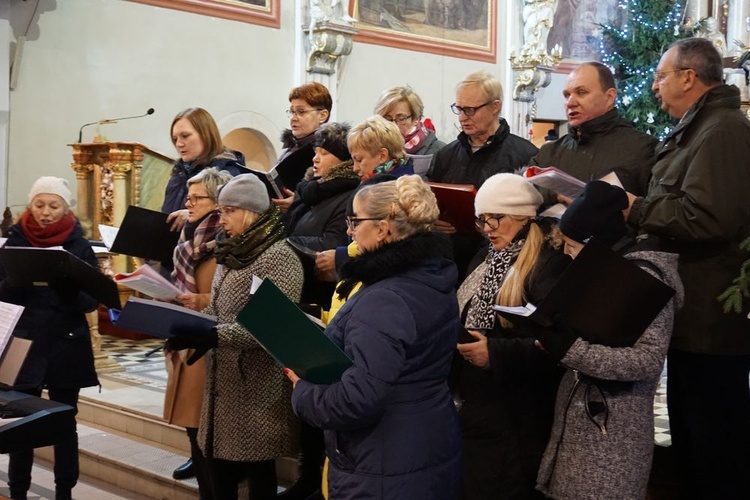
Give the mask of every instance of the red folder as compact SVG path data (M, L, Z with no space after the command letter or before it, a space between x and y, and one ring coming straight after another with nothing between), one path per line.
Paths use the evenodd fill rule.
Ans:
M475 226L474 200L477 192L475 187L470 184L452 184L446 183L428 182L428 183L436 197L440 213L439 219L450 223L455 227L458 232L467 233L472 233L476 231Z

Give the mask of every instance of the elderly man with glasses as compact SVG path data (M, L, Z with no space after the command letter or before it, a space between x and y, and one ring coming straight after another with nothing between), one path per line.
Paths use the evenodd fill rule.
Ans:
M651 169L655 161L654 150L657 142L655 138L635 129L632 123L622 118L615 106L617 94L614 78L610 69L597 61L580 64L568 77L563 91L564 105L569 127L567 134L552 142L544 145L530 163L543 167L553 166L585 182L597 179L610 172L614 171L627 191L640 195L645 194ZM556 193L544 192L546 204L561 202L569 204L571 200Z
M657 237L662 250L679 254L679 272L685 288L685 305L677 314L667 362L668 376L667 394L672 446L677 462L682 498L746 498L750 487L750 394L748 379L750 371L750 322L745 308L743 314L725 313L717 298L732 282L749 253L740 249L740 242L750 235L750 124L740 111L740 93L738 88L723 84L722 59L710 41L698 37L675 42L661 57L652 89L663 110L679 122L658 148L648 192L644 198L629 193L628 224Z
M510 133L510 128L506 120L500 117L503 100L503 90L500 81L485 71L479 71L469 75L456 86L456 102L451 105L451 109L458 117L462 131L455 140L436 153L433 164L427 174L429 180L435 182L463 184L472 184L478 189L488 178L497 173L511 173L520 167L526 165L538 149L529 141ZM435 227L442 232L453 235L454 255L462 279L470 259L478 251L481 240L480 234L456 234L455 227L444 221L438 221Z

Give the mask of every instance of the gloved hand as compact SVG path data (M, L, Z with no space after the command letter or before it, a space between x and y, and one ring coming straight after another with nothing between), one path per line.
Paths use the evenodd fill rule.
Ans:
M176 351L187 349L194 349L195 351L187 360L187 365L192 365L197 361L211 349L218 346L218 331L213 327L207 334L198 336L192 336L180 335L174 336L168 339L165 344L165 349Z
M561 318L557 317L553 321L553 325L549 327L544 327L537 325L533 326L529 326L528 331L540 343L542 347L551 357L557 361L561 360L579 336L573 329L567 326Z

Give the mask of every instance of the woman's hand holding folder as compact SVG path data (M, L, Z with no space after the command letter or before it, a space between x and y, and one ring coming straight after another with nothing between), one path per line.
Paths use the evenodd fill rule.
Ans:
M217 329L213 328L205 335L196 336L178 335L169 338L165 343L165 350L174 351L178 351L188 349L193 349L196 351L187 359L187 365L192 365L197 361L211 349L218 346L218 334Z

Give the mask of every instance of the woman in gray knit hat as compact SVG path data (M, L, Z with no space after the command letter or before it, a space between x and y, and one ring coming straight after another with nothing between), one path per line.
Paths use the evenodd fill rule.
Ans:
M303 279L302 267L296 254L283 240L285 232L281 214L277 206L270 202L265 186L252 174L243 174L235 177L221 188L218 195L220 220L223 230L217 237L215 256L218 265L214 277L210 304L203 312L217 316L218 324L208 336L198 338L183 336L172 337L167 343L170 350L197 349L187 363L193 362L207 352L207 376L198 439L208 462L215 499L237 499L237 485L245 478L249 480L253 500L275 498L277 489L275 458L295 453L298 440L298 423L291 410L290 403L291 387L274 360L235 319L250 297L250 285L254 275L261 279L269 278L295 302L299 301Z

